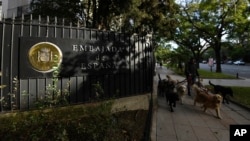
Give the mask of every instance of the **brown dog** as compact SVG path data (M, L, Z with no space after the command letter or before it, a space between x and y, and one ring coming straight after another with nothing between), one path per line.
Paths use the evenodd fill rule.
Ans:
M204 108L204 111L205 113L208 108L212 109L215 109L217 116L217 117L221 119L220 112L220 108L222 100L222 99L221 95L217 94L211 94L201 89L196 85L194 84L192 87L196 94L195 98L194 99L194 105L196 105L196 103L200 103L203 104L202 108Z

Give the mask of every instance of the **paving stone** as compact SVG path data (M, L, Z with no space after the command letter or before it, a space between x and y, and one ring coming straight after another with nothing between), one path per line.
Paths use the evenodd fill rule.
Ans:
M199 141L217 141L217 139L215 135L208 127L194 126L193 129L195 133L195 134L197 137Z
M184 125L176 124L175 127L178 141L197 141L198 139L191 125Z
M179 141L176 136L177 135L162 135L157 137L157 141Z
M229 138L229 134L228 129L216 129L218 128L214 129L216 128L211 128L211 130L216 137L218 141L229 141L230 139Z

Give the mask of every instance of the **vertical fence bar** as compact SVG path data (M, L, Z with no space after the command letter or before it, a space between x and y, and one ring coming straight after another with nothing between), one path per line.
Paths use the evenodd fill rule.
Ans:
M89 35L91 36L89 37L91 41L92 39L92 31L91 29Z
M27 108L30 109L30 96L29 94L27 97ZM28 88L28 92L30 95L30 79L28 78L27 82L28 80L28 87L27 90Z
M40 37L41 35L41 15L39 15L38 22L38 31L37 36Z
M75 96L75 100L78 104L79 101L78 96L79 98L79 94L78 87L79 87L78 82L79 77L77 75L75 78L75 87L76 91Z
M137 85L136 80L136 72L137 74L136 69L136 64L135 66L136 62L136 39L135 35L132 35L133 40L132 45L134 49L133 50L133 74L134 72L133 78L134 92L135 93L137 92L136 85L137 87L136 83Z
M77 24L77 37L75 38L79 39L79 36L80 24L78 19Z
M2 73L3 74L4 74L3 70L3 66L4 60L3 61L4 57L3 58L4 54L4 50L5 36L5 23L4 14L3 14L2 29L2 36L1 51L2 51L1 54L1 66L0 70ZM0 110L2 113L3 109L2 100L1 102L0 100ZM3 89L0 89L1 99L3 96ZM2 86L3 82L3 78L4 77L0 76L1 81L0 83Z
M31 13L30 17L30 21L29 30L29 35L31 38L32 34L32 26L33 18Z
M13 94L13 82L12 84L13 76L13 54L14 48L13 50L14 46L14 36L15 20L15 15L13 14L11 25L11 36L10 51L10 57L9 55L10 59L9 58L10 62L10 72L9 79L9 83L10 89L9 87L10 94ZM10 102L9 100L10 105L10 109L11 109L13 108L12 101L13 100L11 96L10 97Z
M46 37L49 37L49 16L47 16L46 27Z
M146 49L146 45L145 36L142 36L142 44L141 49L142 47L142 51L143 63L142 61L143 65L142 63L143 67L141 68L143 68L142 72L143 76L142 78L142 82L147 82L146 79L148 76L146 74L147 69L146 66L147 61L146 63L147 59L145 54L146 52L145 53ZM147 83L142 83L143 91L144 93L146 91Z
M36 99L34 100L39 100L39 95L40 83L39 79L36 79L36 93L35 97Z
M18 105L17 108L20 109L21 107L21 98L22 94L20 88L20 84L21 86L20 81L21 83L19 76L20 72L19 74L20 70L20 64L18 61L18 81L19 79L18 83L19 81L18 90L19 91L18 94L20 94L16 96L17 99L16 100L18 101ZM20 31L20 36L23 37L24 27L24 14L22 14L21 22ZM18 46L18 60L20 57L20 53L19 55L20 50Z
M65 35L64 31L65 32L64 28L66 27L64 25L65 21L63 17L62 22L62 38L66 37L65 36L64 33Z
M24 14L22 14L21 22L20 33L21 38L23 35L23 30L24 18Z
M132 39L128 38L128 43L129 41L128 48L128 58L129 62L128 60L129 64L129 89L130 87L129 93L132 94L132 77L131 79L132 72L131 65L132 67L131 62L131 48L132 50L131 45L131 40ZM125 42L126 40L126 35L121 33L118 34L122 34L124 39Z
M56 39L57 35L57 17L55 17L54 21L55 19L54 26L54 36Z
M70 33L69 37L71 40L72 36L72 22L70 22L70 30L69 35Z

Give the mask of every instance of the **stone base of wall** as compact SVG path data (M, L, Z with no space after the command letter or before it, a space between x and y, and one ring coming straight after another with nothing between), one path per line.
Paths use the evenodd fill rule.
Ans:
M130 110L139 110L137 109L147 110L149 109L149 105L151 97L151 94L147 94L143 95L127 97L118 99L115 99L112 109L112 112L116 112Z

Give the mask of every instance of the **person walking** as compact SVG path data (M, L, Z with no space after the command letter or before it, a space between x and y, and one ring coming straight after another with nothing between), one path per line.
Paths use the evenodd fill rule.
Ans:
M160 65L160 67L161 69L163 64L161 60Z
M190 58L189 62L187 64L186 62L185 69L185 73L187 81L187 83L188 95L191 96L191 90L190 90L192 85L196 82L196 77L199 77L199 74L197 69L196 62L194 58Z

